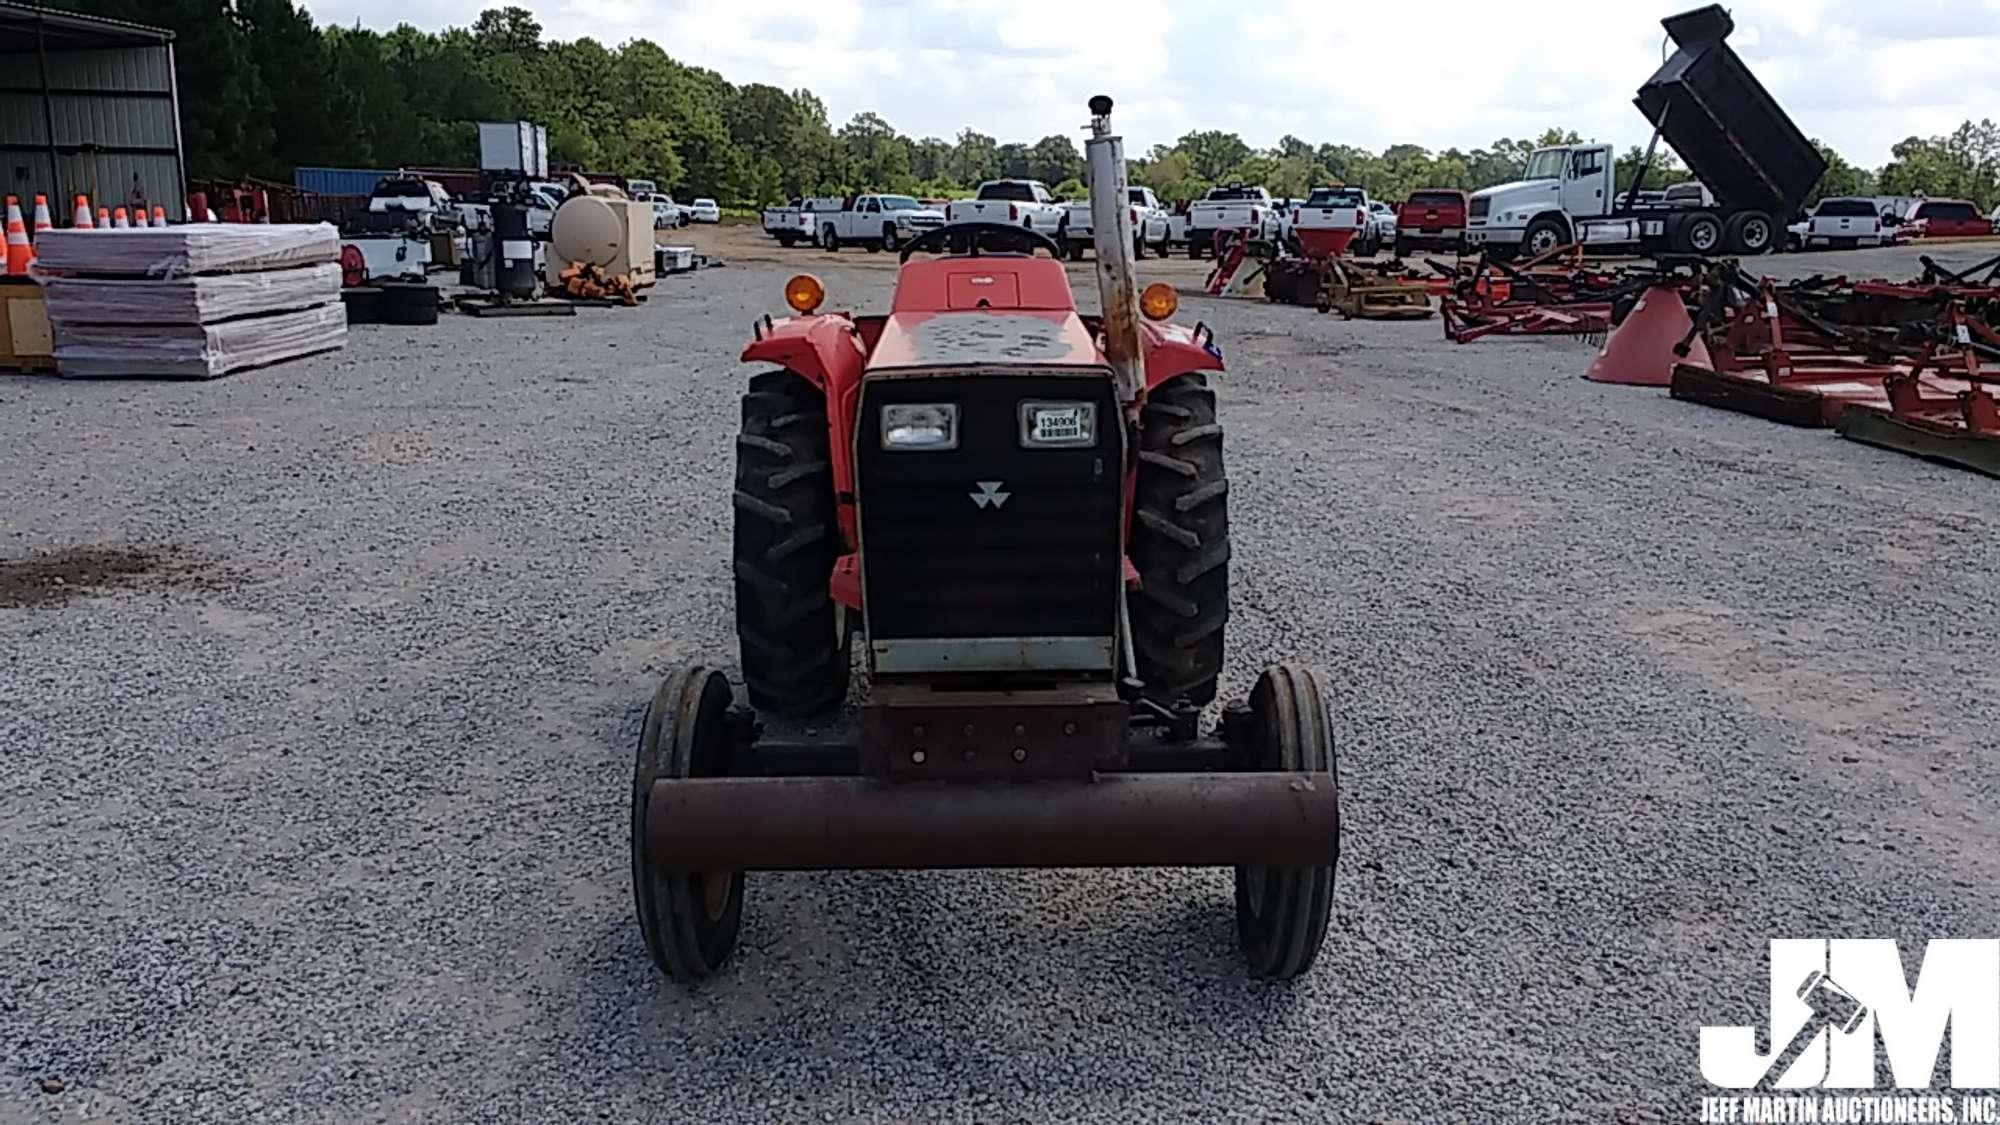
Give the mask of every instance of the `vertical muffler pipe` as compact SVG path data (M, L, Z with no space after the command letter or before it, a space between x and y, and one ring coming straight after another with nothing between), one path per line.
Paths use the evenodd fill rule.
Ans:
M663 868L693 870L817 870L850 869L1269 865L1318 866L1334 864L1338 846L1337 792L1331 773L1113 773L1089 780L976 784L961 782L889 782L843 777L662 779L649 793L646 832L652 863Z
M1100 94L1089 101L1092 135L1085 143L1097 275L1099 283L1105 357L1114 374L1120 402L1134 407L1146 386L1137 285L1132 260L1134 234L1122 138L1111 132L1112 98Z

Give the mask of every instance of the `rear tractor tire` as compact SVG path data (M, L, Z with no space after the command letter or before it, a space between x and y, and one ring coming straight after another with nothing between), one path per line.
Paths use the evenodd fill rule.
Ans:
M1223 432L1216 419L1215 395L1197 372L1168 380L1152 392L1144 407L1130 554L1141 581L1131 601L1130 620L1139 677L1148 697L1169 706L1182 699L1200 706L1213 700L1223 660L1225 626L1229 614L1227 484L1223 459Z
M672 669L655 694L645 716L636 757L631 804L630 854L635 911L646 948L658 970L687 985L710 977L724 965L738 942L745 891L744 872L682 872L655 865L647 841L648 804L654 781L728 775L731 752L729 710L733 698L726 677L714 670L693 664Z
M831 600L828 585L842 548L831 472L829 428L823 396L802 377L782 370L756 376L742 402L742 429L737 441L733 559L737 629L745 688L753 706L789 718L803 718L838 708L847 694L850 673L848 616Z
M1235 870L1235 893L1239 943L1254 974L1265 979L1290 980L1310 969L1324 941L1331 914L1334 871L1338 860L1338 828L1323 866L1299 867L1238 866ZM1320 681L1309 669L1279 664L1263 671L1250 697L1250 754L1254 770L1309 774L1314 785L1338 786L1330 715Z

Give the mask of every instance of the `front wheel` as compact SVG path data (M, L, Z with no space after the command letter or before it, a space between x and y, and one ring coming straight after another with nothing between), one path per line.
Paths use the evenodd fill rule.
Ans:
M1235 870L1235 895L1239 943L1255 976L1281 980L1293 979L1311 968L1323 943L1330 920L1334 872L1338 859L1338 827L1323 866L1305 867L1238 866ZM1250 697L1249 753L1254 770L1303 774L1300 784L1337 786L1331 718L1319 678L1309 669L1281 664L1265 669Z
M1215 396L1200 373L1171 378L1152 391L1144 407L1129 553L1141 579L1131 603L1130 622L1139 675L1148 697L1169 706L1182 699L1199 706L1213 700L1223 661L1225 625L1229 615L1228 565L1230 550L1222 429L1216 418Z
M729 710L733 695L722 673L696 664L674 668L661 684L647 710L636 755L631 802L630 857L635 911L646 948L657 969L679 981L692 984L711 976L724 965L737 944L746 887L744 872L684 872L656 864L647 841L648 805L655 782L728 775L731 753Z
M1528 227L1524 235L1522 247L1524 253L1531 258L1539 257L1567 244L1571 240L1567 226L1561 219L1544 218L1537 220Z
M901 244L895 226L886 223L883 228L883 234L881 248L887 251L894 252L900 250Z

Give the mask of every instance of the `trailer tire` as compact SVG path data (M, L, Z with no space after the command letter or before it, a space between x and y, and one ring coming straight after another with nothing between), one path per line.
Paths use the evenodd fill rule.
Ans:
M742 427L736 450L733 547L735 615L745 689L753 706L789 718L809 717L837 708L847 695L850 673L848 642L851 629L846 614L830 597L829 580L843 548L834 494L828 420L823 396L803 378L786 370L756 375L742 401Z
M1224 657L1224 630L1229 615L1227 483L1223 457L1223 432L1216 419L1215 396L1201 373L1189 373L1166 381L1152 391L1144 405L1129 551L1139 579L1129 614L1139 677L1149 698L1169 705L1183 698L1199 706L1213 700Z
M1524 233L1521 245L1521 253L1532 259L1555 249L1573 240L1567 225L1562 219L1551 217L1543 217L1532 222Z
M1769 252L1773 247L1775 239L1775 225L1770 217L1764 213L1756 211L1738 213L1729 220L1725 229L1725 239L1730 253L1755 256Z
M653 864L647 841L648 803L655 780L727 776L733 744L728 712L733 699L728 682L720 672L697 664L673 667L658 688L646 712L637 749L631 799L630 859L635 911L644 943L656 968L686 985L698 982L720 970L737 945L745 893L745 875L742 871L698 873L664 869Z
M1680 226L1676 239L1677 248L1684 253L1700 255L1711 255L1722 251L1725 246L1725 232L1723 222L1711 211L1696 211L1686 216Z
M1293 979L1309 969L1323 944L1331 913L1334 870L1338 860L1339 843L1337 826L1325 865L1305 867L1238 866L1235 870L1235 895L1239 942L1254 976L1279 980ZM1331 719L1325 693L1313 671L1292 665L1275 665L1264 670L1250 696L1249 753L1252 769L1307 774L1318 784L1338 787Z

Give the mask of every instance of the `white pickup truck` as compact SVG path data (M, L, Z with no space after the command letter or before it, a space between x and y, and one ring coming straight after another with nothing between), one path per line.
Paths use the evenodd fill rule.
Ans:
M814 218L823 213L837 213L845 208L845 200L841 198L803 198L795 197L782 206L764 209L761 214L763 229L785 247L816 241L818 233Z
M981 184L973 199L951 202L945 211L948 223L990 222L1021 226L1062 241L1066 231L1068 214L1064 206L1056 201L1046 185L1039 181L1015 179L989 181Z
M1368 197L1363 189L1350 186L1318 187L1292 212L1287 239L1297 251L1316 257L1339 255L1366 241L1370 217Z
M813 221L818 231L820 248L830 252L838 251L845 243L859 244L872 252L898 249L909 240L944 225L946 218L942 212L922 206L914 197L900 195L868 194L856 196L838 212L813 212Z
M1265 187L1232 183L1212 189L1203 199L1193 203L1188 210L1187 236L1188 258L1197 260L1204 251L1212 250L1217 232L1248 230L1267 231L1267 225L1276 211L1275 203Z
M1130 186L1128 190L1128 201L1134 233L1134 257L1143 259L1149 246L1164 258L1167 252L1170 233L1170 217L1149 187ZM1094 224L1091 201L1086 199L1065 204L1066 249L1071 260L1081 260L1086 250L1093 246Z

